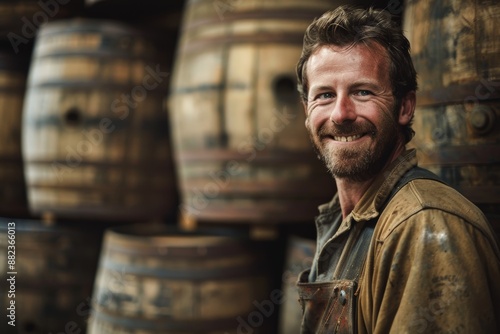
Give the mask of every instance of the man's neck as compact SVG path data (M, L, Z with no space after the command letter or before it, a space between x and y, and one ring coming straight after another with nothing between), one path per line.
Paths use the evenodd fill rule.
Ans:
M355 182L351 180L343 179L336 179L337 191L343 219L348 215L349 215L359 201L372 183L373 179L361 182Z

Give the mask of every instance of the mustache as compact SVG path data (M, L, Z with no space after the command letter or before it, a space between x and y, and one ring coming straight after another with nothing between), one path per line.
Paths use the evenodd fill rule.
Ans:
M318 131L319 138L338 136L348 136L358 134L367 134L374 135L376 132L376 127L372 124L368 123L360 124L351 123L341 124L340 125L332 123L326 124L325 122Z

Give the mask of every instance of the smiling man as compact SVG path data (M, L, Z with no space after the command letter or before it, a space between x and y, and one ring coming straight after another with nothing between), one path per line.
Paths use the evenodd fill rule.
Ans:
M500 333L500 252L492 229L481 211L459 193L439 180L437 176L417 166L416 152L405 148L414 133L411 126L416 104L416 73L411 60L409 43L387 12L371 9L367 10L341 6L315 20L306 30L302 55L297 65L298 83L306 114L306 125L315 149L335 179L338 191L331 202L320 206L317 221L317 249L311 269L301 273L298 284L301 304L303 308L302 333L398 333Z

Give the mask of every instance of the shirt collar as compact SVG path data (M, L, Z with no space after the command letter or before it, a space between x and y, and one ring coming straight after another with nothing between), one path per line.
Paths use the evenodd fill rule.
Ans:
M392 190L403 175L417 164L416 149L408 149L387 167L384 172L378 176L362 197L353 210L351 214L355 221L367 221L375 218L379 216L381 212L380 211L391 193Z

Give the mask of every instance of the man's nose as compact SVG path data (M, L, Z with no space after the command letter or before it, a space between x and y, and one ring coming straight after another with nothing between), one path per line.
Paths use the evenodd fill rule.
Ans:
M351 122L355 120L357 116L354 103L347 95L337 95L337 97L330 115L330 119L333 123L337 124L341 124L345 122L351 121Z

